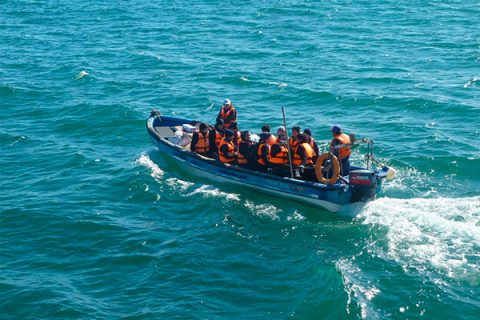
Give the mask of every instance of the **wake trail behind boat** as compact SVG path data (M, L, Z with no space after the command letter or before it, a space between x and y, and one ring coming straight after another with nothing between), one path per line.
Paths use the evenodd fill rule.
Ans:
M363 224L369 224L380 227L387 232L384 235L385 239L377 239L370 244L374 252L386 259L395 261L406 270L413 268L420 272L428 274L432 280L452 279L462 281L474 285L480 285L480 221L480 196L461 198L424 198L404 199L381 198L366 205L359 217Z

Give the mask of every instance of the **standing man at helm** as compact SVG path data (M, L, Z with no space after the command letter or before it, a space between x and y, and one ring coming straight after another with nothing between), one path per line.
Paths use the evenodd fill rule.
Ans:
M224 122L225 128L228 129L230 128L232 122L236 122L237 120L237 114L236 110L229 99L225 99L222 107L217 117L217 121L221 118Z
M350 138L347 134L343 133L340 127L335 124L331 129L333 138L331 142L330 147L334 155L339 159L341 166L341 176L349 175L350 165L349 157L351 153L351 142Z

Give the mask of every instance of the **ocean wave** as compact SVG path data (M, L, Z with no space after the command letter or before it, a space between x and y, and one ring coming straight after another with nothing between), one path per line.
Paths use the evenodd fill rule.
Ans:
M216 187L209 185L202 185L186 195L187 196L195 196L199 194L204 196L208 198L222 198L226 200L233 201L237 202L240 201L240 194L230 193L222 191Z
M150 174L152 178L153 178L157 181L160 181L163 177L165 172L156 164L152 161L148 155L141 155L135 162L145 167L150 170Z

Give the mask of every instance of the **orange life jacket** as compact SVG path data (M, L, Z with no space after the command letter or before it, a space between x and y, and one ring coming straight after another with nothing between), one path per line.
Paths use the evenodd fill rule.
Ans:
M235 158L226 158L221 150L220 150L223 145L227 145L228 147L228 155L230 156L234 156L235 152L235 148L233 142L227 142L226 140L222 139L219 149L219 160L224 163L231 163L235 161Z
M225 135L221 133L216 130L215 131L216 136L215 139L215 143L217 147L218 148L219 148L221 143L224 136Z
M261 165L266 165L266 164L263 159L262 154L263 148L268 148L268 153L267 158L270 162L270 148L268 144L264 143L260 143L257 150L257 154L258 158L257 162Z
M313 160L312 159L314 156L314 152L311 146L307 143L301 143L303 144L298 144L295 150L293 160L293 165L298 166L302 164L302 160L298 152L298 148L301 146L303 147L306 153L307 160L306 163L307 165L311 165L313 164Z
M247 155L240 152L240 145L245 144L247 144L249 147L250 145L248 142L244 141L240 141L237 153L237 163L240 164L248 164L248 160ZM248 151L248 148L245 149Z
M339 160L343 159L347 157L351 154L351 146L348 144L352 144L349 136L343 133L341 133L333 139L330 145L332 148L334 140L339 140L341 144L346 146L344 146L338 149L338 156Z
M288 148L282 145L280 145L280 151L274 155L272 153L271 157L270 162L276 164L288 164L289 162L288 152Z
M298 145L298 141L292 136L289 140L290 148L292 151L296 150L296 149Z
M210 150L209 146L209 142L208 133L206 134L201 133L203 132L198 132L198 141L196 145L195 146L195 152L200 153L206 153Z
M228 111L225 111L225 107L224 109L223 105L220 113L220 117L224 120L224 126L229 129L231 122L227 122L227 120L231 114L233 112L237 110L235 109L232 105ZM231 121L236 121L236 119L232 119Z

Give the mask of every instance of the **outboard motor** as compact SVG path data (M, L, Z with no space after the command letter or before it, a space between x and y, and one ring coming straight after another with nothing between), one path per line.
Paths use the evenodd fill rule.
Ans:
M375 197L377 185L377 180L373 171L369 170L354 170L349 172L349 181L352 188L352 202L358 202L360 201L365 202L369 200L373 200Z

